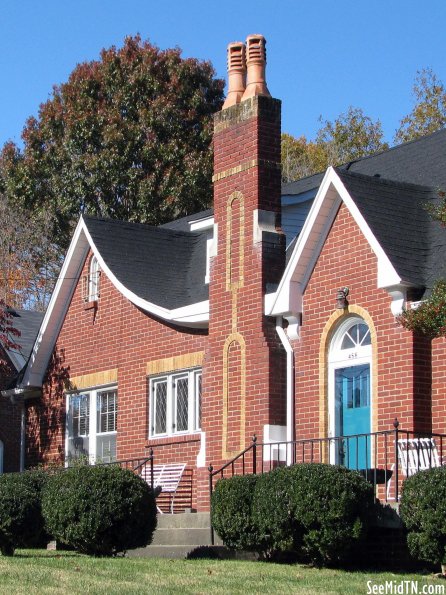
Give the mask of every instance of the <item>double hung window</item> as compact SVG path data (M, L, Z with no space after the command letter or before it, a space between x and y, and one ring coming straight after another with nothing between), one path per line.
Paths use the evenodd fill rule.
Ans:
M202 374L200 368L151 378L150 383L150 436L160 436L194 432L201 429L201 382Z
M88 458L92 462L110 462L116 459L117 415L117 389L112 387L107 389L96 389L67 395L66 452L67 461L84 457Z

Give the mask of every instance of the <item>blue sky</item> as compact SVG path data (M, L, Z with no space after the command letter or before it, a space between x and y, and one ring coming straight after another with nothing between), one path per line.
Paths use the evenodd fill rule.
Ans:
M424 67L431 67L440 79L446 82L446 1L438 0L333 0L127 0L0 0L0 147L8 138L20 143L20 135L27 116L37 113L39 104L50 96L53 84L63 83L77 63L97 58L102 47L122 44L123 37L139 33L162 48L180 46L184 56L211 60L219 77L226 76L226 47L228 42L245 39L250 33L262 33L267 39L267 82L272 95L283 100L283 131L313 139L319 126L318 118L333 119L350 106L361 107L368 116L381 119L387 140L391 141L400 119L409 112L413 104L412 89L416 71Z

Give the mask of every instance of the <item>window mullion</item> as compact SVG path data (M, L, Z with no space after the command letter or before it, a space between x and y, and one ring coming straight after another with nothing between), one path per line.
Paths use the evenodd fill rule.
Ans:
M167 383L168 395L166 409L166 429L168 434L174 434L176 428L174 427L175 421L175 377L170 376Z
M188 426L187 431L190 432L195 429L195 419L194 421L195 413L195 407L194 400L196 375L194 371L189 372L188 385Z
M96 441L97 429L97 391L92 391L89 393L90 405L89 434L89 457L91 462L96 462L96 447L97 439Z

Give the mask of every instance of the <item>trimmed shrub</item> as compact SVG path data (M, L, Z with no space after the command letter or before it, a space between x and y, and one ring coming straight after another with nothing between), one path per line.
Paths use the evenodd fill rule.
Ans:
M154 495L147 483L130 471L114 466L77 466L50 477L43 491L42 506L43 514L49 531L57 540L83 553L99 556L115 555L126 550L146 546L151 540L156 524L156 507Z
M221 538L226 546L238 550L258 550L259 537L252 519L252 502L255 486L260 476L252 475L247 475L221 479L216 483L211 502L211 524Z
M48 540L44 528L44 521L41 508L41 491L46 479L45 473L38 471L26 471L28 472L5 474L0 476L0 550L3 555L13 555L15 547L33 547L40 546Z
M404 481L402 491L400 506L400 515L408 531L407 540L410 553L414 557L435 564L446 564L446 467L440 467L418 472Z
M373 487L360 475L343 467L323 464L303 464L280 468L264 475L256 487L253 503L253 519L262 537L260 544L265 555L271 557L277 552L290 549L308 556L312 562L318 565L328 565L338 563L348 558L354 548L365 535L365 518L373 502Z
M259 476L253 498L252 511L252 521L256 528L259 538L256 549L261 555L267 559L273 558L278 552L289 551L296 551L301 548L303 527L296 520L291 502L292 478L289 467L281 467Z

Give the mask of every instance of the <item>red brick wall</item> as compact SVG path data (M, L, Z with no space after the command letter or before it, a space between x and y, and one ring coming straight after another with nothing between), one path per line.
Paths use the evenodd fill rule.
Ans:
M148 444L153 445L155 452L155 462L185 462L194 467L200 443L196 442L185 443L184 438L148 441L148 380L146 372L147 362L204 350L207 331L184 329L163 323L142 312L118 292L103 273L101 279L101 294L97 309L85 309L81 293L81 282L76 288L58 339L44 386L44 399L29 403L27 421L27 465L63 459L65 447L65 384L70 378L118 368L118 426L117 459L141 458L148 455ZM81 277L88 273L88 256ZM165 442L175 443L164 447Z
M431 388L429 343L420 339L414 340L412 334L398 325L390 310L391 299L385 290L377 289L377 259L346 207L342 205L327 238L304 295L304 308L301 340L295 342L296 362L296 438L309 438L319 436L319 354L322 332L329 318L335 310L337 289L346 286L350 289L349 302L366 310L372 318L377 334L378 370L374 370L373 379L376 384L377 401L371 405L377 409L377 430L391 430L393 421L396 416L402 429L431 430Z
M223 457L224 451L235 453L249 445L254 432L262 441L264 424L285 425L285 385L284 374L285 354L276 334L274 320L264 317L264 299L267 283L278 283L284 264L284 245L282 234L271 234L255 245L253 238L254 211L259 208L276 214L278 228L280 224L280 170L277 166L280 162L280 103L275 99L256 97L218 113L215 120L214 151L214 174L226 173L214 183L214 217L218 227L218 252L211 264L209 344L206 353L206 374L204 378L204 389L207 399L203 404L203 415L207 439L207 458L216 468L229 459ZM236 336L228 347L228 391L226 440L224 434L224 344ZM205 508L208 494L207 477L202 476L200 503ZM239 262L241 243L243 243L243 276ZM231 249L228 262L227 237L229 223L231 227L229 242ZM228 202L232 196L234 200L228 216ZM246 376L244 396L242 388L244 372ZM245 360L240 341L245 345ZM233 172L239 165L243 171Z
M446 338L442 337L432 341L432 431L435 433L446 433ZM444 451L446 451L446 442L443 446Z

